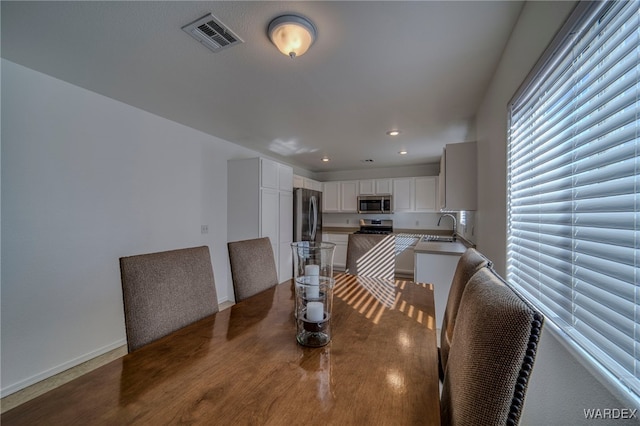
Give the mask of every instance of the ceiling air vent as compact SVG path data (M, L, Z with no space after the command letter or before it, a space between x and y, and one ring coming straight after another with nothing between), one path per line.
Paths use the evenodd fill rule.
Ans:
M243 42L238 36L219 20L211 14L205 16L181 28L205 46L214 52L216 52Z

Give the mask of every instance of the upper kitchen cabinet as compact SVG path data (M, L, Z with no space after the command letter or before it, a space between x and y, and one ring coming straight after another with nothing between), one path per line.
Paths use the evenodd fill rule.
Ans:
M439 180L439 206L441 210L452 211L468 211L477 209L477 146L476 142L465 142L467 143L447 144L443 150L441 160Z
M358 181L335 181L331 182L323 182L323 212L327 213L346 212L353 213L357 212Z
M358 191L358 181L344 181L340 183L341 197L340 196L341 204L341 211L344 212L354 212L354 213L358 211L357 201Z
M414 194L415 182L415 178L399 178L393 180L393 192L394 196L393 201L393 212L409 212L414 211L415 203L415 198Z
M323 212L340 212L340 182L323 182Z
M323 191L323 187L322 182L316 181L312 179L297 175L293 175L293 188L302 188L309 189L321 192Z
M437 211L437 198L438 178L434 176L426 176L424 177L419 177L401 178L393 179L393 196L394 212L433 212Z
M424 177L416 177L414 190L415 196L415 211L420 212L436 212L438 207L437 199L438 179L436 176L426 176Z
M292 192L293 186L293 171L292 167L263 158L256 158L254 159L250 159L260 171L260 186L263 188L268 188Z
M359 195L385 195L392 194L392 179L388 178L389 179L377 179L359 180Z
M283 281L291 278L292 271L290 243L293 239L293 222L292 218L293 206L293 169L289 166L262 158L228 160L228 210L227 215L228 241L235 241L265 237L269 236L278 270L279 281Z
M281 191L285 191L292 192L293 188L293 171L292 167L279 163L277 163L278 167L278 189Z

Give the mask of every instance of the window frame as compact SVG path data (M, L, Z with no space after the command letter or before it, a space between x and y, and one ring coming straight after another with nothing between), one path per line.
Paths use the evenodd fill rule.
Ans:
M580 1L576 6L543 54L508 103L507 114L507 200L509 200L511 188L510 158L511 154L511 132L512 126L511 113L514 106L523 105L536 93L536 89L544 83L545 78L552 74L556 66L567 51L572 50L575 34L580 35L584 28L588 28L612 6L612 1L600 2ZM597 379L617 398L633 407L640 406L640 395L630 391L609 371L577 342L564 327L555 323L553 318L549 318L545 325L559 342ZM510 237L510 228L511 207L509 201L506 206L507 212L507 237ZM508 282L517 292L526 297L526 292L521 291L516 283ZM510 249L508 241L505 247L508 266L510 255ZM533 305L540 306L536 300L529 300ZM542 311L548 311L546 306Z

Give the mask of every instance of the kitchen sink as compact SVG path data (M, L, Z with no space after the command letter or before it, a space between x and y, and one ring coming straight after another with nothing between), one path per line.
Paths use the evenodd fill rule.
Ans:
M455 236L433 235L423 235L421 239L422 242L455 242L456 240Z

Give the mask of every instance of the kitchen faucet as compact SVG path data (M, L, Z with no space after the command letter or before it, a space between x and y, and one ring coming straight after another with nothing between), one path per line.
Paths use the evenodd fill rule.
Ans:
M440 226L440 223L443 217L449 217L452 219L453 223L453 234L454 238L455 238L457 231L457 221L455 216L451 214L447 213L441 216L438 221L437 226Z

